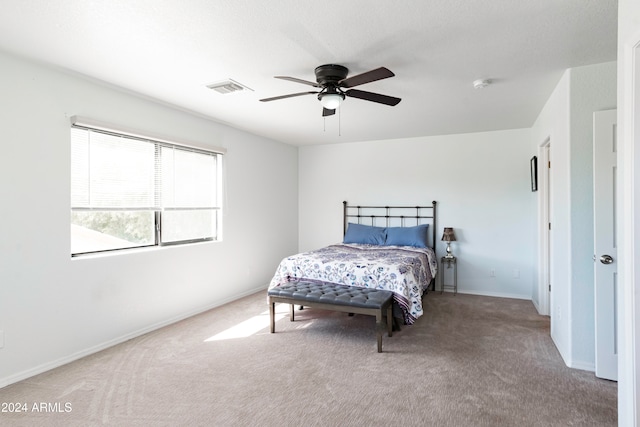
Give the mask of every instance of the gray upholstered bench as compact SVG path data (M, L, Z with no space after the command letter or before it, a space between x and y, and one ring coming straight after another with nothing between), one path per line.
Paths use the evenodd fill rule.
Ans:
M294 321L294 305L298 305L328 310L376 316L376 328L378 348L378 352L382 352L382 334L385 328L382 320L386 313L386 328L390 338L392 334L392 307L393 293L390 291L356 287L320 282L301 281L290 282L268 290L268 299L270 314L270 332L275 333L275 303L285 303L290 304L290 321Z

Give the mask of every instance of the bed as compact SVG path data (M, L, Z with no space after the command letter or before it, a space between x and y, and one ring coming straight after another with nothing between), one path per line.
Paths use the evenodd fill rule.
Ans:
M434 289L437 270L437 260L434 248L436 240L436 201L429 206L351 206L345 201L343 205L343 241L323 248L290 256L281 261L269 285L269 289L289 282L302 280L331 283L392 291L394 302L393 315L407 325L413 324L423 313L422 298L429 288Z

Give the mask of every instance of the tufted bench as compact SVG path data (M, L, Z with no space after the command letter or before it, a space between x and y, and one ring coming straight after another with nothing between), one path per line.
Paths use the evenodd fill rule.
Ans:
M270 332L275 333L275 303L285 303L290 304L290 321L294 321L294 305L299 305L328 310L376 316L376 324L378 352L382 352L382 334L385 329L382 320L386 311L386 325L389 337L392 337L392 300L393 293L390 291L348 286L322 282L314 282L301 280L290 282L268 290L268 299L270 314Z

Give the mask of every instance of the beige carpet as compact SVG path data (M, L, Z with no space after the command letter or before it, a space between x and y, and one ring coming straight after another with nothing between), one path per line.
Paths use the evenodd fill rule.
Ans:
M265 291L162 329L17 384L0 389L0 402L25 402L27 413L0 413L0 425L27 426L365 426L393 425L412 426L616 426L617 383L597 379L592 373L566 368L549 336L549 319L538 315L530 302L477 296L430 293L425 300L425 313L414 326L406 326L391 338L383 337L383 354L376 353L375 318L309 309L298 312L294 324L285 317L276 323L276 334L269 334ZM33 411L41 402L45 403L45 412ZM278 311L286 314L286 306L278 306Z

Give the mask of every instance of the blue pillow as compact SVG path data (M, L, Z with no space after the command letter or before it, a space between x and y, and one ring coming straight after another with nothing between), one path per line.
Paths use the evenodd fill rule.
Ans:
M355 223L349 223L343 242L344 243L370 244L377 245L384 245L386 238L386 229L382 227L369 226Z
M386 228L386 245L410 246L419 247L428 247L428 224L411 227L392 227Z

